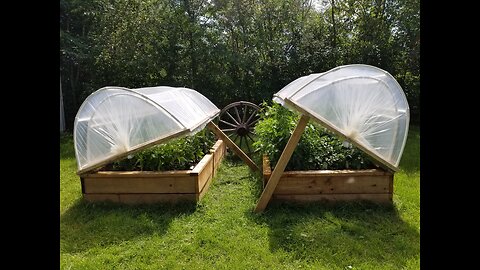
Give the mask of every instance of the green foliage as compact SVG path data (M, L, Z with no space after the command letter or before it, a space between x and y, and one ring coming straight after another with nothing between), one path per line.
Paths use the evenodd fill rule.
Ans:
M114 162L106 167L108 170L129 171L133 171L137 170L144 171L186 170L191 169L207 154L214 143L215 139L212 133L205 129L192 136L188 136L148 148L122 160Z
M71 131L76 111L88 94L106 85L114 85L133 88L158 85L183 86L197 90L221 108L234 101L245 100L256 103L271 99L272 95L293 80L311 73L323 72L340 65L359 63L375 65L391 73L401 84L411 105L412 120L419 118L420 68L420 23L419 0L377 1L366 0L350 1L343 0L329 1L317 1L321 8L316 8L312 5L315 1L279 0L248 1L244 0L229 1L225 0L208 1L198 0L129 0L121 1L99 0L60 0L60 69L65 108L67 128Z
M307 125L305 130L285 170L307 170L330 169L362 169L375 167L366 154L356 148L352 145L345 146L341 140L324 128L310 121ZM270 106L263 102L260 114L260 120L255 128L257 141L253 145L258 154L268 154L272 167L275 166L293 131L299 119L299 116L278 104L274 103Z

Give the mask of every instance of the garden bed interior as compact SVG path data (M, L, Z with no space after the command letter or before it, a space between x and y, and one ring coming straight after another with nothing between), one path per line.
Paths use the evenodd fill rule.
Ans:
M392 202L394 174L390 172L380 169L369 169L367 170L319 170L297 171L285 171L282 175L273 193L272 198L273 201L310 202L315 201L328 201L332 202L341 201L359 201L364 200L379 203L388 203ZM264 154L263 159L263 180L264 188L270 177L272 172L268 157Z
M218 168L225 154L226 148L223 140L218 140L211 149L192 170L160 171L161 172L145 171L102 171L81 175L81 181L83 197L86 200L91 202L108 201L131 204L144 203L169 202L190 201L198 201L205 195Z

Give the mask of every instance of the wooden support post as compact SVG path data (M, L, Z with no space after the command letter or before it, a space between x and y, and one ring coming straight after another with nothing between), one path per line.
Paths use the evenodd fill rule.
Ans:
M212 122L207 123L207 127L211 130L221 139L225 142L227 146L235 152L253 171L259 171L259 167L238 147L224 132L219 129L217 125L216 125Z
M308 122L310 117L303 114L296 127L280 157L262 193L254 211L256 213L262 212L266 207L285 169L299 141L301 136L303 133Z

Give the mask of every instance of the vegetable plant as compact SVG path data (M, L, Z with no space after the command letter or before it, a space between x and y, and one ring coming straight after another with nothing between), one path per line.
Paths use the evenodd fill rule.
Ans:
M173 140L163 144L153 146L121 160L112 163L106 166L106 170L123 171L153 171L176 170L185 170L192 169L209 151L215 142L215 138L209 130L205 129L192 136L188 136Z
M328 130L310 120L285 170L323 170L328 169L332 170L339 169L359 169L376 168L367 155L352 145L341 140ZM256 153L261 155L266 154L269 158L272 167L274 168L292 133L298 122L300 115L294 113L280 105L275 103L269 106L265 101L260 112L260 119L255 128L256 136L256 140L253 145Z

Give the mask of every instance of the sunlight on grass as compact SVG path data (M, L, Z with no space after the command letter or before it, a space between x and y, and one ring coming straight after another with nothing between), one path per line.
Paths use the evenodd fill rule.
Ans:
M239 162L224 160L208 192L202 201L197 204L183 204L174 206L166 204L131 206L104 203L94 204L81 202L80 180L76 174L76 165L71 137L66 136L61 139L60 160L61 167L60 222L60 259L61 269L420 269L420 214L419 129L411 128L404 154L400 165L401 171L395 175L393 206L353 203L334 205L323 205L318 203L303 205L275 204L269 205L265 214L257 215L252 212L261 191L260 175L250 172L247 166Z

